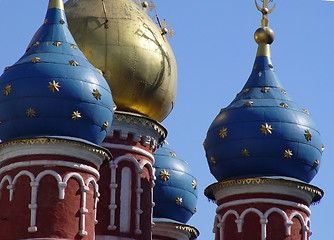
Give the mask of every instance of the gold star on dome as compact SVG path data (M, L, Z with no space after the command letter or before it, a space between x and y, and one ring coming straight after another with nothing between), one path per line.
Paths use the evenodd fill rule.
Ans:
M48 19L45 19L44 22L45 25L48 21Z
M269 64L269 68L273 69L273 65L271 64Z
M203 141L203 147L205 151L206 148L206 140Z
M324 152L325 148L324 144L322 144L322 152Z
M34 43L33 46L34 47L38 46L40 43L39 41L38 41Z
M281 91L283 94L287 94L287 92L283 89L281 89Z
M247 158L250 156L250 152L246 149L243 149L241 152L242 157Z
M240 93L239 91L236 95L236 97L240 95Z
M40 61L40 58L38 57L36 57L32 59L31 62L36 63Z
M196 206L193 212L195 214L197 212L197 208Z
M224 138L223 139L227 136L228 131L226 130L228 129L223 127L220 131L219 134L220 138Z
M77 119L81 118L81 113L77 111L73 111L72 115L71 116L73 120L79 120Z
M247 88L242 91L245 93L246 93L250 91L250 90L251 89Z
M11 92L12 88L11 84L7 84L3 91L4 95L8 96Z
M55 82L55 80L51 81L53 82L49 82L48 88L50 88L48 89L54 93L55 91L58 92L59 92L59 88L60 88L59 82Z
M309 115L309 111L307 109L303 109L304 112L308 115Z
M304 135L306 140L309 141L311 141L312 136L310 131L309 130L305 130L305 131Z
M102 126L102 129L105 130L106 130L109 125L108 121L105 121Z
M197 187L197 185L196 181L194 178L192 181L192 186L195 191Z
M5 67L4 72L8 71L10 68L10 66L6 66L8 67Z
M71 48L76 49L77 49L77 46L73 44L71 44Z
M30 109L27 109L26 113L27 117L32 118L36 116L36 113L34 109L32 108L28 108Z
M257 69L258 65L256 63L253 68L254 70Z
M216 164L216 161L214 157L212 155L210 159L210 162L211 160L212 164Z
M57 47L61 46L61 42L57 41L52 44Z
M177 197L176 200L176 205L178 205L178 206L182 204L183 200L182 197Z
M317 168L319 166L320 162L319 160L316 160L313 165L314 168Z
M244 105L250 107L248 106L252 106L254 103L253 101L249 101L244 104Z
M288 104L282 102L281 104L280 102L280 106L285 107L283 108L288 108Z
M268 87L264 87L260 90L264 93L265 93L269 92L270 88Z
M92 95L93 95L96 100L101 100L101 93L97 90L99 89L93 89Z
M288 159L292 158L293 154L291 150L289 149L285 150L284 151L284 158Z
M165 181L169 180L170 176L169 172L165 170L161 170L159 176L160 174L161 179Z
M221 113L227 109L225 108L221 108L220 113Z
M62 25L63 24L65 23L64 19L60 19L59 21Z
M75 60L70 60L69 63L71 66L78 66L78 62L74 61Z
M272 130L273 130L272 126L267 124L266 122L264 125L261 125L261 129L260 129L262 133L266 135L268 134L272 134Z
M174 157L176 157L176 154L173 152L169 152L170 155Z

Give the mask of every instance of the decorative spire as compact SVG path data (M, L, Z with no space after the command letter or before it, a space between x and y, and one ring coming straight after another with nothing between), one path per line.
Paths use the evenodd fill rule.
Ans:
M63 0L49 0L48 10L49 9L55 8L57 9L64 10L64 7Z
M274 40L274 33L272 29L268 27L269 23L269 21L267 15L273 12L276 6L276 2L275 5L270 9L268 9L268 3L274 1L272 0L262 0L263 4L263 5L262 9L257 2L257 0L255 0L255 3L258 10L262 13L261 28L257 29L254 35L254 39L258 44L257 57L260 56L264 56L271 57L270 50L270 46L269 46Z

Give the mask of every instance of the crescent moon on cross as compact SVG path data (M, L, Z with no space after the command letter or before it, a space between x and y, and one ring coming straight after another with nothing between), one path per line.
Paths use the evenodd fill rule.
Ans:
M262 8L258 5L257 0L255 0L255 3L258 10L263 13L264 7ZM269 14L273 12L276 6L276 2L273 7L269 10L268 11L266 14ZM269 1L267 0L262 0L265 1ZM268 5L268 2L267 3Z

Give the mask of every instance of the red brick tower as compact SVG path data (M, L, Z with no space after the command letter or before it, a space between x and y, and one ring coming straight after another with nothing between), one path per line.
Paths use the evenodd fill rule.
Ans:
M318 131L307 110L300 109L283 88L277 77L271 60L270 45L274 40L274 31L268 27L268 14L272 12L275 7L268 9L268 0L263 0L263 7L256 5L263 15L261 27L256 30L254 37L258 45L257 54L251 75L242 90L228 107L222 109L209 128L204 145L207 159L211 172L218 181L210 186L205 190L205 195L218 204L213 230L216 240L308 240L311 234L310 225L310 204L319 201L323 195L323 190L308 184L318 172L323 148Z

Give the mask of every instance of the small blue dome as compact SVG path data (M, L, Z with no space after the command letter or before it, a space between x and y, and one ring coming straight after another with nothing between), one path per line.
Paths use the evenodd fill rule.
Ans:
M155 206L153 210L153 214L154 218L165 218L177 221L182 223L186 223L196 211L197 193L197 185L196 180L192 174L186 161L182 160L171 150L165 141L156 151L154 155L155 156L156 182L154 189L154 198Z
M211 172L218 181L240 178L279 176L298 179L309 183L317 173L322 153L322 145L317 127L309 116L307 110L300 109L283 88L276 77L270 58L266 56L258 56L255 61L252 73L245 86L230 105L219 113L209 128L204 145L208 162Z
M0 138L4 141L21 138L27 138L39 136L65 136L81 138L99 144L103 141L112 121L113 115L113 101L109 87L104 78L95 67L91 65L78 48L68 28L62 1L55 5L51 0L44 23L36 33L25 54L13 66L6 68L0 79Z

